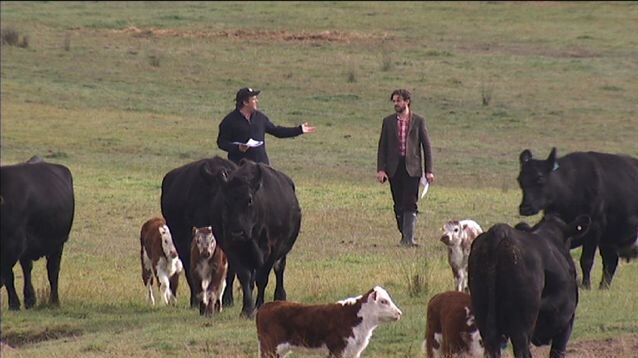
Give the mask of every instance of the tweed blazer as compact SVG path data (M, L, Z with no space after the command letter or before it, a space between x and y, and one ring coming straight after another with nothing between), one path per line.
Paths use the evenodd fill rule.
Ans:
M426 172L432 173L432 157L429 137L425 119L417 114L411 114L406 139L406 155L405 160L407 173L412 177L421 177L424 167ZM400 157L397 116L397 113L384 117L378 146L377 171L384 170L389 177L393 177L397 170Z

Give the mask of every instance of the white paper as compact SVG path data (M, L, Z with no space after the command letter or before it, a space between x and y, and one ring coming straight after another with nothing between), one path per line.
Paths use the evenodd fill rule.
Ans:
M258 147L262 145L263 143L263 141L258 141L251 138L245 143L237 142L233 142L233 144L244 144L248 146L249 147Z
M422 176L420 182L420 183L423 187L420 197L421 198L423 198L427 192L429 188L429 184L425 176Z

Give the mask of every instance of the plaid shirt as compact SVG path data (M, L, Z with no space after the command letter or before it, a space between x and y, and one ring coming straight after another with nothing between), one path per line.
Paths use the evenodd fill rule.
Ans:
M401 120L398 115L397 118L397 122L399 145L399 151L401 156L404 157L406 154L406 141L407 132L409 121L409 119Z

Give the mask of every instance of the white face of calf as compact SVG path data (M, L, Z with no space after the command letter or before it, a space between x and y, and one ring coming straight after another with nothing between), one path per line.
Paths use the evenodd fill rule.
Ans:
M444 233L440 240L448 246L460 246L461 242L464 237L464 231L462 226L459 221L450 221L445 224L442 229Z
M454 220L446 223L442 229L444 233L440 240L448 246L459 246L465 241L471 241L482 232L481 228L474 220L464 220L458 221Z
M193 227L193 239L201 256L205 258L209 258L213 256L216 246L216 241L212 231L212 227L210 226L198 228Z
M162 244L162 248L164 253L167 258L172 259L177 257L177 252L172 239L172 236L167 225L163 225L159 227L159 231L161 238Z
M395 305L387 291L380 286L376 286L368 297L366 302L363 303L360 310L359 316L375 318L379 322L395 321L399 320L402 314L401 310Z

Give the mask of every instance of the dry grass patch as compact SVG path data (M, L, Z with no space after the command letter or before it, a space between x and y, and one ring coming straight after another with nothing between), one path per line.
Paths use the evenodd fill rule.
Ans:
M133 26L121 29L111 30L108 32L119 34L129 34L135 37L172 37L195 38L228 38L236 40L243 40L247 39L260 41L303 42L342 42L346 43L362 41L368 41L385 40L392 39L386 34L366 34L357 32L337 31L328 31L330 30L316 32L308 31L294 31L280 30L276 31L260 30L234 30L212 31L172 29L165 29L149 28L143 29Z

